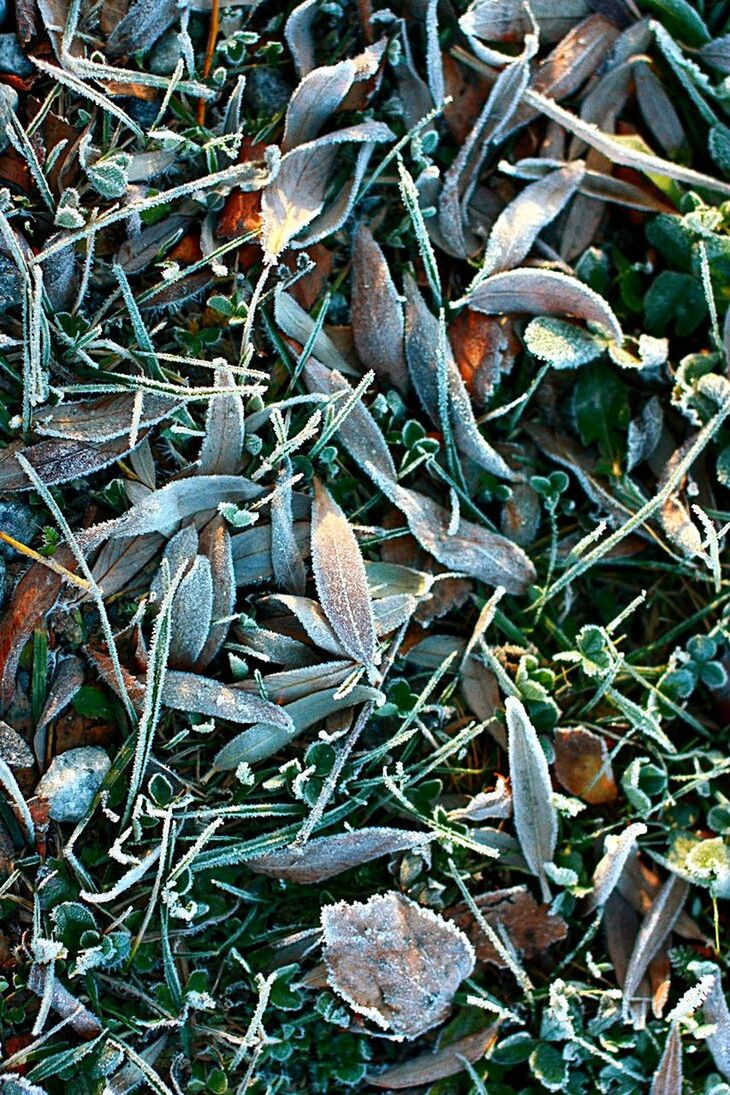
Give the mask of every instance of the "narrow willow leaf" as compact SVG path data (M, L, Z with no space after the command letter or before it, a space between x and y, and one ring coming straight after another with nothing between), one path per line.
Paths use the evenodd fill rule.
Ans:
M346 870L386 855L390 855L428 843L433 839L433 834L385 827L367 828L312 839L299 849L283 849L255 859L248 860L247 864L254 872L303 884L316 883L339 874Z
M519 265L529 253L538 235L561 211L582 183L585 169L582 161L576 161L525 188L507 207L499 216L491 231L479 277L479 281L490 274L509 270Z
M372 1086L394 1090L399 1090L414 1087L423 1087L457 1074L467 1068L467 1064L476 1062L485 1056L497 1040L499 1025L495 1023L474 1033L468 1035L435 1050L424 1053L411 1060L391 1067L382 1073L368 1075L367 1079Z
M232 536L231 541L235 577L237 586L243 586L257 584L273 575L273 566L271 552L271 530L270 525L259 525ZM294 521L294 536L300 552L304 557L309 554L310 531L309 522Z
M314 358L329 368L354 376L359 376L355 369L348 363L323 329L317 330L315 321L298 303L290 294L277 289L275 294L274 313L277 325L284 334L300 343L303 347L309 345Z
M706 1023L713 1024L715 1028L713 1032L706 1037L706 1042L715 1063L724 1078L730 1080L730 1012L723 989L720 972L716 969L713 987L702 1005L703 1017Z
M505 703L508 734L509 767L512 790L515 827L522 851L528 866L539 879L544 901L550 901L550 892L544 867L552 861L557 841L557 813L552 802L552 789L547 761L536 732L521 701L513 696L508 696Z
M323 209L328 184L339 154L339 145L350 143L369 145L391 139L393 134L385 124L376 122L365 122L303 144L285 154L275 177L264 190L262 199L263 241L267 261L271 262L282 253L297 234L313 222Z
M653 1079L649 1095L682 1095L683 1087L682 1047L680 1029L676 1023L671 1026L657 1070Z
M25 448L13 442L0 452L0 491L30 490L29 480L16 459L16 454L20 453L29 463L43 483L49 486L88 476L104 468L127 454L131 447L127 435L97 444L73 440L50 438Z
M371 468L365 467L366 471L389 499L404 515L412 534L423 547L448 569L474 577L492 586L503 586L507 592L523 592L534 579L535 573L533 565L523 550L507 538L461 518L455 532L451 530L451 514L428 497L386 481Z
M501 457L482 436L475 420L471 402L450 348L446 342L444 366L445 376L439 378L439 322L429 310L414 281L407 277L405 284L406 306L406 353L410 377L424 408L437 426L447 435L452 431L455 443L460 451L491 474L510 480L515 480L515 474Z
M120 57L142 50L148 50L176 19L178 14L174 0L134 0L126 14L117 24L107 42L107 49L112 57Z
M208 560L211 569L212 583L212 617L206 641L196 660L195 669L202 672L218 653L227 636L230 624L230 619L235 610L236 588L230 535L222 518L218 517L201 532L200 543L201 550Z
M214 379L215 386L232 389L230 394L218 394L210 397L205 426L205 436L201 449L198 470L200 475L234 475L240 470L244 439L244 409L242 396L238 390L234 375L226 365L216 368Z
M248 501L260 496L263 490L244 477L227 475L193 477L174 481L154 492L133 506L121 517L92 527L81 535L80 540L86 546L94 546L109 538L144 535L148 533L169 531L178 522L199 512L216 508L220 503Z
M603 328L616 342L623 343L623 334L617 318L605 300L577 279L556 271L524 268L490 276L463 300L470 307L488 314L520 314L571 316L594 323Z
M311 531L311 546L312 568L321 605L344 650L357 662L365 666L370 679L375 680L378 676L375 668L377 645L370 595L362 555L353 531L343 512L320 481L315 478Z
M274 602L282 605L294 614L309 638L321 649L338 657L345 657L348 652L343 647L323 610L317 602L308 597L300 596L283 595L279 594L265 599L263 603Z
M295 595L303 595L306 584L306 571L296 539L292 509L291 466L287 459L282 466L276 489L272 497L270 508L271 520L271 562L276 583L288 592Z
M34 413L34 428L40 435L89 442L104 442L129 435L132 429L135 399L134 394L108 394L98 399L78 402L63 402L54 407L38 407ZM181 405L179 401L169 396L145 391L141 414L137 422L137 430L144 430L158 423L170 415Z
M628 1014L629 1007L646 972L670 934L681 911L689 891L688 883L672 873L663 885L656 897L639 930L629 962L623 985L624 1015Z
M317 137L325 123L340 105L352 85L356 71L354 61L347 59L334 65L317 68L306 75L297 87L288 104L281 147L284 153Z
M171 635L169 661L172 666L183 669L191 669L202 651L209 634L213 611L213 583L211 565L206 557L198 555L191 568L181 581L172 605L170 621Z
M594 871L593 880L593 889L590 900L591 909L603 906L616 886L629 857L634 854L637 838L647 832L647 827L642 823L632 823L620 835L608 835L604 842L605 852Z
M295 66L300 77L306 76L315 66L315 45L313 31L313 26L318 13L318 5L317 0L304 0L292 10L285 24L284 35L294 61Z
M636 149L589 123L584 122L569 111L560 106L549 96L528 88L525 93L526 102L606 156L614 163L641 171L650 176L666 177L689 185L730 196L730 183L725 183L705 174Z
M275 704L236 687L225 685L215 680L192 673L170 670L166 676L162 694L164 704L176 710L196 713L237 723L248 723L264 720L273 727L290 730L293 724L288 714Z
M240 734L220 750L214 759L214 767L220 770L234 770L241 762L254 763L275 755L297 736L334 713L350 708L364 702L382 702L382 693L370 687L355 685L345 696L339 695L339 688L329 689L308 694L282 708L275 708L280 716L289 719L288 726L275 725L269 720L256 724Z
M393 282L386 258L367 225L361 224L355 235L353 251L352 318L353 337L359 358L365 367L373 370L380 379L392 384L405 394L408 384L403 348L404 326L402 302ZM316 355L323 364L330 365L321 355Z
M655 71L646 61L640 60L633 66L633 70L638 104L649 132L653 134L666 152L673 157L677 155L686 143L684 131L679 117L670 98Z

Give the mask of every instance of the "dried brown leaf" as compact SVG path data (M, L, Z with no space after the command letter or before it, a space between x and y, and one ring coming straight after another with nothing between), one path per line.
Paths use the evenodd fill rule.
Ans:
M398 893L372 896L366 903L339 903L322 908L323 948L329 984L357 1012L372 1020L378 1026L410 1040L442 1022L450 1011L454 995L463 979L473 972L475 958L473 949L466 936L454 925Z
M372 1086L397 1090L413 1087L433 1084L437 1081L459 1073L465 1068L465 1061L473 1063L484 1057L495 1044L499 1028L497 1023L473 1033L434 1051L430 1051L402 1064L396 1065L377 1075L371 1074L366 1078Z
M599 805L614 801L619 796L604 739L585 728L580 727L573 729L558 730L555 737L555 773L562 786L572 794L592 805Z

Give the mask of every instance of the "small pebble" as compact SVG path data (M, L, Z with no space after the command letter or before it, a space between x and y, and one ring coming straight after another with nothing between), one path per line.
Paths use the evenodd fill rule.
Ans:
M244 93L244 98L251 109L257 116L264 115L270 116L282 110L287 106L292 93L292 89L288 82L273 68L258 67L251 70L247 75L247 81Z
M111 766L110 761L105 751L99 747L86 746L69 750L54 758L49 768L41 779L36 789L36 794L48 800L50 817L59 822L78 822L85 814Z
M181 47L178 32L173 28L161 38L154 47L150 55L147 63L150 71L155 74L164 75L172 74L181 56Z
M21 501L0 501L0 530L22 543L29 544L33 538L37 529L37 523L30 507ZM17 299L11 299L16 283L12 278L12 273L18 274L17 269L10 259L0 253L0 311L14 303L18 303L20 298L20 284L17 280ZM0 556L8 561L19 558L17 552L9 545L0 540Z
M9 73L20 77L24 77L32 75L37 70L24 54L16 34L10 33L0 34L0 72Z

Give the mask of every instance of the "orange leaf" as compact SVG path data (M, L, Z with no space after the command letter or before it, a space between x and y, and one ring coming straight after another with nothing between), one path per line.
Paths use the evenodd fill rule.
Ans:
M558 730L555 741L555 771L560 784L572 794L593 806L615 801L618 793L611 767L605 742L601 737L583 728L568 730Z

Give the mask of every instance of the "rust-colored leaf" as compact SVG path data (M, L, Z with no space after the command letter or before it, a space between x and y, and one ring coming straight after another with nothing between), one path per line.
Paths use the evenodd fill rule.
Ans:
M567 936L568 926L561 916L550 913L548 904L538 904L525 886L520 886L476 896L475 902L487 923L498 930L499 924L503 925L512 945L523 957L528 959L540 956L552 945L563 940ZM448 914L467 935L475 948L477 961L506 969L505 963L477 922L464 902L448 910Z
M558 730L555 737L555 773L561 785L573 795L592 805L600 805L616 800L618 792L604 739L585 728Z

